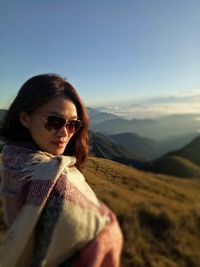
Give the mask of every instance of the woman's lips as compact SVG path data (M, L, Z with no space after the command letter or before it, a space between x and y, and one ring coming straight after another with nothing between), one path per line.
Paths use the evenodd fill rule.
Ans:
M58 147L64 147L66 144L66 142L58 141L52 141L52 143Z

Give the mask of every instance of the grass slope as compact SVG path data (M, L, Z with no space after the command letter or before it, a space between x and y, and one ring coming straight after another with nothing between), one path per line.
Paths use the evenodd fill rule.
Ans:
M152 167L151 167L154 172L159 173L171 175L183 178L200 178L200 166L199 166L192 162L186 159L182 158L178 156L171 156L169 155L162 158L161 158L154 162L153 163Z
M171 152L152 162L149 166L147 164L146 170L149 170L153 172L167 174L176 176L184 178L200 177L200 158L199 154L200 146L200 137L196 137L196 138L182 148L176 151Z
M178 179L175 177L146 173L109 160L93 158L89 159L84 173L87 180L98 196L114 210L117 214L123 231L125 243L122 259L122 267L200 267L200 256L199 252L200 246L200 196L199 192L200 188L200 182L196 179Z
M198 137L193 140L187 145L185 146L181 149L177 151L175 151L171 153L168 154L170 155L174 155L182 157L189 160L194 163L200 165L200 158L199 154L200 148L200 137Z

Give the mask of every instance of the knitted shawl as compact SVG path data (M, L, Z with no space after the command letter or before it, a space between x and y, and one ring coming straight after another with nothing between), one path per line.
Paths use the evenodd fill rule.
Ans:
M0 250L0 267L51 267L64 266L68 267L73 266L73 258L76 258L78 252L93 240L99 236L100 232L111 222L110 210L102 203L97 199L94 193L85 180L83 176L75 166L76 158L67 156L55 156L39 150L34 145L26 144L8 143L4 145L2 156L2 177L1 192L5 202L4 206L5 218L9 228ZM79 265L85 267L85 265Z

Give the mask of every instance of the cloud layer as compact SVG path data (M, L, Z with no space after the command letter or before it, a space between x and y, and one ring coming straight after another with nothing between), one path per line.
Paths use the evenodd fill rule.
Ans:
M175 114L200 114L200 90L193 92L188 92L178 95L173 95L161 97L148 98L135 100L130 104L116 105L112 105L99 107L100 110L106 112L110 113L130 119L133 118L155 118L168 115Z

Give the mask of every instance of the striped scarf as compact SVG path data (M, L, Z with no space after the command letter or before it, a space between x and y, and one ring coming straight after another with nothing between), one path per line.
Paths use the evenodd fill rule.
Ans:
M84 177L75 166L76 160L74 157L64 156L55 156L45 152L40 151L32 144L8 143L4 145L2 156L2 177L1 192L4 202L4 208L5 220L9 227L7 233L0 250L0 267L63 267L78 266L87 267L84 255L93 250L99 258L99 253L107 253L97 249L97 243L101 236L105 239L104 229L114 221L116 221L114 214L102 203L97 199L94 193L87 183ZM89 266L118 266L118 263L111 265L95 265L95 260ZM86 253L80 254L86 247ZM120 250L119 248L118 259L120 256Z

